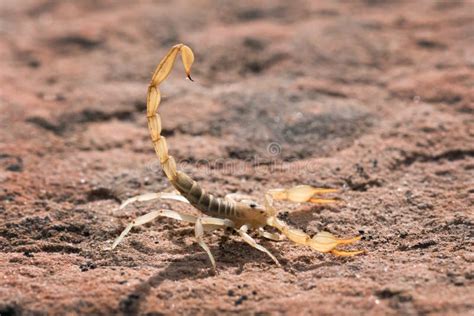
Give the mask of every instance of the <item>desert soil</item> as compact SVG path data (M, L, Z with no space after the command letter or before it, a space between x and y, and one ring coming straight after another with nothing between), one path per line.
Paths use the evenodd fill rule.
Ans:
M0 315L90 314L99 315L220 314L225 313L375 315L474 315L473 218L474 194L474 2L470 1L199 1L26 1L3 0L0 4ZM244 243L239 237L218 231L205 237L217 261L218 275L212 273L207 256L195 242L193 226L165 218L132 230L115 251L106 250L131 219L155 209L168 208L196 214L194 209L176 202L142 202L118 211L119 203L134 195L170 189L153 152L146 125L145 91L153 69L171 46L181 41L195 49L194 84L184 78L181 62L162 87L163 132L180 167L217 195L235 192L254 196L260 203L266 189L304 184L340 189L337 203L326 205L278 203L282 219L312 235L322 230L346 237L363 234L364 239L349 249L366 249L366 254L348 258L318 253L287 241L273 242L255 237L279 259L283 267L278 268L269 257Z

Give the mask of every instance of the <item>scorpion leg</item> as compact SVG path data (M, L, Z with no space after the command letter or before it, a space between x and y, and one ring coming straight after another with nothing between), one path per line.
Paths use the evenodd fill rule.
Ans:
M264 247L260 245L247 233L248 227L247 225L244 225L239 228L241 229L236 229L236 231L244 240L247 243L251 246L265 253L269 256L270 256L273 261L280 267L281 267L281 265L277 259Z
M285 239L284 235L279 234L275 233L271 233L266 231L262 228L259 228L258 232L259 236L266 238L270 240L277 241L281 241Z
M119 210L123 209L124 208L128 205L138 201L142 202L147 201L149 201L157 199L168 199L189 203L189 201L181 195L179 194L167 192L161 192L157 193L147 193L130 198L125 201L119 206Z
M114 242L111 248L111 250L115 248L123 239L130 230L134 227L142 225L148 223L152 221L156 218L161 216L171 218L182 221L193 223L196 223L197 217L195 216L179 213L175 211L167 210L160 210L158 211L153 211L144 215L138 217L134 220L124 229L120 235Z
M318 194L332 193L340 191L336 189L322 188L317 188L307 185L299 185L288 189L273 189L266 191L273 199L280 200L287 200L293 202L305 202L318 203L322 204L335 202L338 200L332 199L322 199L315 196Z
M211 230L216 229L220 227L234 227L234 223L227 219L222 219L211 217L197 217L195 224L195 236L199 245L204 249L208 256L212 265L214 272L217 272L215 260L209 248L203 239L205 229L206 230ZM205 228L208 227L208 229Z

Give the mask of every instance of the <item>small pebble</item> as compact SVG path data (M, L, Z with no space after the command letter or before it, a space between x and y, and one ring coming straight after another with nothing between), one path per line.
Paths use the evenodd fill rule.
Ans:
M86 262L88 263L81 264L80 267L81 272L84 272L89 270L90 268L91 270L96 268L97 267L95 263L91 262Z
M242 295L240 298L235 301L235 304L236 306L241 304L246 300L249 298L245 295Z

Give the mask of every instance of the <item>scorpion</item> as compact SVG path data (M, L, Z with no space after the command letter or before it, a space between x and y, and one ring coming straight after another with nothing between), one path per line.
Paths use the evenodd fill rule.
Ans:
M280 267L281 265L275 256L252 237L248 232L256 231L259 236L275 241L280 241L286 238L297 244L309 247L319 252L326 253L331 253L337 256L353 256L364 252L363 250L353 251L345 251L336 249L339 245L350 244L360 240L360 236L348 239L339 239L329 232L323 231L318 233L312 238L301 230L290 227L278 217L278 213L273 204L273 200L284 200L294 202L329 203L335 199L321 199L318 194L336 192L336 189L318 188L307 185L298 185L288 189L269 189L264 196L264 205L260 205L249 199L236 199L235 194L229 194L222 198L206 192L199 184L184 172L177 170L176 161L168 152L166 138L161 135L162 127L161 119L158 110L161 98L159 86L169 75L173 67L178 54L181 53L182 61L188 79L192 81L191 74L191 67L194 61L194 54L190 47L183 44L177 44L171 48L167 54L161 61L154 72L147 91L147 121L152 143L165 175L174 188L176 193L165 192L144 194L130 198L120 205L120 209L131 203L138 201L148 201L156 199L166 199L179 201L190 204L202 213L198 217L171 210L162 209L153 211L137 218L128 225L114 242L111 249L115 248L132 228L151 222L158 217L165 217L194 224L195 237L198 243L208 255L213 270L217 272L215 259L203 238L205 232L210 232L222 227L235 232L249 245L265 253ZM273 227L278 233L263 230L266 226Z

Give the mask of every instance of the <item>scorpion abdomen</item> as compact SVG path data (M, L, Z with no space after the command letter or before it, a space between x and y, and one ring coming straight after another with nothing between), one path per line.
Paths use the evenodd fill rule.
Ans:
M195 207L207 215L217 217L224 218L235 214L235 205L231 202L208 193L194 180L186 174L180 171L177 171L177 175L175 180L173 180L173 184L178 191Z

